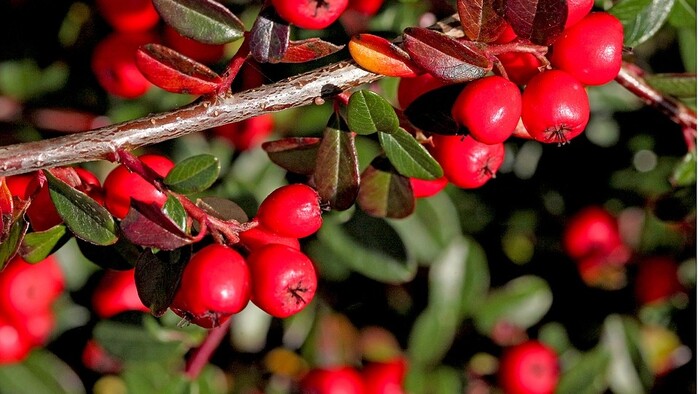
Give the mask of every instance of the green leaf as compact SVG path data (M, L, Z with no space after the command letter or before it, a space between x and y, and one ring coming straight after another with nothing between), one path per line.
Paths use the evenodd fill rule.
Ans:
M474 318L477 329L484 335L490 335L498 323L507 322L522 329L527 329L539 321L548 312L553 300L553 296L548 284L544 279L536 276L526 275L512 280L502 287L492 291L484 301L476 308Z
M330 204L331 208L340 211L350 208L354 203L358 193L360 180L357 153L353 135L345 131L347 127L339 116L334 115L323 132L323 137L319 146L313 175L317 191L322 201Z
M408 347L407 351L411 365L426 367L434 366L440 363L444 356L451 347L453 343L458 321L455 313L436 307L428 306L416 319L410 333L408 343Z
M688 152L674 170L670 181L675 186L689 186L697 183L697 152Z
M642 382L642 374L646 375L647 380L653 382L653 375L648 369L636 370L635 361L642 358L639 346L642 341L638 323L630 318L625 318L616 314L611 314L604 320L601 343L608 351L611 357L608 372L610 386L613 392L624 393L646 392L645 388Z
M126 387L126 391L130 394L174 393L179 393L186 394L189 383L187 378L182 374L175 374L172 367L164 363L155 361L149 362L140 362L127 365L122 375Z
M168 174L164 179L164 183L176 192L184 194L201 192L206 190L217 180L220 170L220 164L217 157L209 154L200 154L202 155L193 156L186 159L177 164Z
M696 0L676 0L668 19L669 24L678 28L689 28L696 29L697 23L697 9L696 11L697 4Z
M607 11L617 17L622 22L624 29L624 43L626 46L635 47L650 39L663 26L671 11L675 1L673 0L621 0Z
M697 69L697 30L694 28L677 28L678 44L685 71L695 73ZM695 100L693 100L694 105Z
M400 174L409 177L430 180L438 178L444 174L442 168L438 163L428 152L423 145L418 142L410 133L401 128L393 134L379 133L379 141L388 159Z
M188 216L186 211L183 206L177 198L171 195L169 195L166 201L163 206L163 212L185 233L187 229L187 220Z
M21 215L17 220L12 223L6 240L0 244L0 271L4 268L7 263L16 255L20 247L22 241L27 231L29 224Z
M557 394L579 393L584 394L600 394L605 392L608 387L607 382L607 371L610 360L610 354L603 347L599 346L582 355L568 368L562 374L556 389Z
M58 394L62 393L79 394L87 392L78 375L63 361L51 352L41 349L35 349L29 355L27 359L20 363L4 365L0 366L0 394Z
M245 30L244 24L227 8L222 4L214 0L153 0L153 4L165 22L184 36L206 44L225 44L242 38Z
M693 98L697 96L697 78L695 74L655 74L647 77L646 81L650 86L664 94L671 95L680 98Z
M407 393L418 394L451 394L465 392L463 380L463 372L453 368L445 366L438 366L437 368L426 370L418 368L410 368L407 374L404 385Z
M312 175L315 169L316 163L316 159L321 141L321 138L311 137L291 137L280 140L264 142L262 145L263 150L267 153L271 161L288 171L299 174L306 175Z
M349 101L347 111L348 124L351 130L361 135L367 135L377 132L388 133L392 133L398 130L399 126L399 120L392 105L384 98L376 93L368 90L359 90L352 94Z
M490 286L490 276L487 258L486 254L481 245L471 238L466 238L467 242L468 252L465 263L465 277L461 293L461 311L462 317L471 317L478 309L480 304L487 296Z
M115 222L110 213L102 206L89 196L71 187L51 174L50 171L45 171L51 198L59 214L68 228L77 237L94 244L104 246L114 244L118 240Z
M62 246L71 238L64 225L57 225L42 232L33 232L25 235L20 248L20 253L25 261L31 263L35 263L43 260Z
M175 360L182 356L187 350L180 341L176 340L169 341L156 338L143 327L138 325L130 324L107 320L103 320L96 324L93 332L93 336L104 349L111 354L125 361L148 362L146 361L164 362L167 360Z
M409 254L403 242L395 231L382 220L365 215L360 211L356 211L354 216L342 226L332 216L324 219L324 224L317 234L318 239L331 251L338 257L345 266L363 275L375 280L388 283L403 283L409 281L414 277L417 270L417 264L415 258Z
M358 205L367 213L375 217L398 218L403 218L408 216L414 211L416 198L414 198L409 179L396 171L388 160L382 156L373 161L369 167L363 171L361 178L359 193L357 200Z

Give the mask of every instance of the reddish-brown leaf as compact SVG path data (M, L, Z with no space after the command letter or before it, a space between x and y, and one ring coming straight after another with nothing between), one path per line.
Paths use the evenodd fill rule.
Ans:
M157 204L149 204L143 203L137 200L132 200L132 205L127 215L122 221L120 225L122 231L126 238L133 243L142 246L156 248L163 250L173 250L194 242L194 238L183 232L173 220L165 214Z
M169 48L158 44L151 43L140 47L136 55L136 63L139 69L147 79L155 85L169 92L187 94L202 95L214 92L222 81L221 77L208 67Z
M271 161L288 171L299 174L306 175L313 175L316 165L316 157L321 143L321 139L316 137L290 137L279 140L266 142L262 146L263 150L266 151Z
M471 41L459 41L439 32L424 28L406 28L403 34L403 47L409 54L413 62L437 78L446 82L453 83L466 82L480 78L490 71L493 65L479 44Z
M494 8L512 27L516 34L520 37L525 38L536 44L545 45L549 45L563 32L566 22L568 9L566 0L494 0Z
M294 41L290 41L286 52L280 62L285 63L301 63L315 60L332 54L344 48L318 38L311 38L306 40Z
M289 24L276 14L274 7L265 7L259 14L251 30L249 42L251 54L255 60L261 63L277 63L282 60L289 46L290 28Z
M506 21L494 10L494 0L460 0L456 3L462 28L467 38L473 41L485 42L487 43L496 40L505 29L507 25Z

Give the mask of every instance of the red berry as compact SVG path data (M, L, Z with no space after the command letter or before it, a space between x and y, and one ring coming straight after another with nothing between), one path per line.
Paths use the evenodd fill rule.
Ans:
M385 0L349 0L347 8L369 16L374 15L378 12L382 5Z
M563 237L563 244L565 252L573 259L579 259L593 255L608 255L621 245L622 241L619 233L617 221L615 217L602 207L596 206L589 206L579 211L569 218L564 230Z
M97 9L107 22L116 30L126 32L133 32L146 31L154 27L159 22L159 15L153 5L152 0L96 0Z
M249 255L247 261L250 268L251 276L253 282L251 299L254 304L272 316L283 318L290 316L304 309L313 298L317 287L317 275L312 262L305 254L298 250L282 244L270 244L252 251Z
M440 87L445 86L446 83L434 77L428 73L424 73L415 77L405 77L400 79L397 91L397 100L401 108L405 109L416 99L423 94Z
M267 229L263 225L259 225L239 234L241 244L249 251L257 249L269 244L281 244L286 245L295 249L300 250L300 244L297 238L281 236Z
M446 177L442 175L442 177L432 180L426 180L415 178L409 178L413 192L415 198L423 198L432 196L440 192L447 185L448 181Z
M539 60L533 55L529 53L519 52L507 52L497 55L498 59L506 71L509 80L518 85L526 85L530 79L539 73L541 64Z
M300 383L301 393L306 394L364 394L364 390L362 378L359 372L355 369L349 366L338 366L340 367L318 368L310 370L302 379Z
M105 206L116 218L123 219L129 211L131 198L146 203L155 203L161 205L167 200L167 196L137 174L130 172L124 165L119 165L112 170L106 178L104 183L105 197ZM142 162L161 176L165 177L170 170L174 167L174 163L166 157L159 155L151 154L147 154L139 157Z
M127 99L131 99L139 97L146 93L152 85L143 75L136 65L135 55L138 48L142 45L153 41L150 35L142 34L113 33L98 43L93 52L91 63L92 70L100 86L110 94Z
M338 19L345 10L348 4L348 0L272 0L272 4L281 17L290 23L304 29L323 29L329 26Z
M215 134L224 138L231 142L232 146L239 151L243 151L260 146L265 139L273 132L275 126L274 117L270 114L265 114L256 116L240 122L231 123L213 128Z
M554 392L559 378L559 371L556 353L549 347L535 340L532 340L507 349L501 358L498 375L501 388L508 394L546 394Z
M118 374L122 369L122 362L110 354L94 340L90 339L86 344L81 355L81 360L84 366L96 372L103 374Z
M127 270L106 270L101 278L95 291L92 297L92 307L96 314L101 318L109 318L125 311L137 311L148 312L151 310L143 304L138 294L135 279L135 269Z
M166 45L184 55L199 62L210 64L215 63L222 59L225 52L225 45L215 45L202 43L184 36L183 36L170 26L166 25L164 29L164 40Z
M522 97L522 121L529 134L538 142L564 144L584 131L590 116L590 108L587 94L582 84L568 73L560 70L548 70L533 77L525 88Z
M504 160L505 150L503 143L490 145L481 143L469 136L443 136L433 135L434 146L430 149L434 157L442 167L446 178L453 184L459 187L468 189L482 186L495 175Z
M101 184L97 176L88 170L81 167L75 167L75 170L81 180L81 184L76 188L85 193L92 198L102 205L104 205L104 192L102 188Z
M43 231L63 222L57 211L51 199L46 181L40 182L37 171L32 173L6 177L6 183L11 194L18 197L23 200L32 199L32 202L28 208L26 213L34 231Z
M22 319L28 316L48 310L53 302L63 291L65 284L62 269L53 255L35 264L29 264L19 256L15 256L0 273L0 315L7 318L16 316Z
M28 355L32 348L31 341L20 333L17 327L6 321L2 315L0 315L0 365L17 363L23 361Z
M485 144L497 144L505 141L512 133L520 118L521 112L521 93L517 85L500 76L488 76L468 83L457 98L452 108L452 116L458 123L466 128L474 139Z
M563 32L552 45L551 62L554 67L567 72L584 85L602 85L614 80L621 68L623 43L624 36L622 23L615 17L605 12L595 12L587 15L580 21Z
M404 394L403 383L407 369L407 361L401 357L393 360L382 362L374 362L364 365L361 372L364 384L364 394Z
M175 313L193 323L205 328L216 327L225 321L233 314L240 312L247 304L250 298L251 286L251 275L245 260L238 252L226 246L218 244L211 244L203 248L193 255L184 270L180 285L170 307Z
M268 229L282 236L297 238L303 238L311 235L317 231L322 225L321 211L318 193L312 188L303 184L292 184L283 186L275 190L266 197L261 204L256 215L257 220Z
M565 30L574 25L584 18L591 11L594 4L594 0L567 0L567 17L565 26Z
M663 256L653 256L645 259L639 262L639 269L635 278L634 288L636 297L640 304L644 305L662 302L668 299L677 293L682 292L683 288L678 276L678 264L671 257Z
M11 321L23 337L29 342L31 346L42 346L46 344L55 326L56 321L54 313L52 309L49 307L45 309L36 311L29 315L23 316L11 316L9 320Z

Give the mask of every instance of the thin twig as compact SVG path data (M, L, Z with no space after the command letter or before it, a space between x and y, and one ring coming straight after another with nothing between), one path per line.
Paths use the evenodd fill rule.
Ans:
M197 378L203 369L208 363L214 352L218 347L228 331L231 323L231 318L222 323L221 325L210 330L201 345L192 352L186 361L185 371L184 372L187 377L193 380Z

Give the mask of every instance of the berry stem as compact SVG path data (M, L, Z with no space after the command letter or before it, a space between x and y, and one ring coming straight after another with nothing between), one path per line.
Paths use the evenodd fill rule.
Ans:
M695 151L696 147L695 142L695 137L697 133L697 116L696 112L677 99L664 95L647 84L644 78L646 73L639 67L631 63L623 62L622 67L615 80L626 89L638 97L648 105L657 109L683 128L684 137L687 142L689 151Z
M248 34L246 33L243 43L239 49L230 61L223 75L223 80L220 84L216 92L216 95L220 96L230 92L231 85L238 74L241 68L245 63L245 62L250 56L250 50L248 42Z
M227 319L223 324L210 330L201 345L193 351L186 361L185 371L184 372L187 377L193 380L197 378L203 369L208 363L214 352L218 347L228 331L231 323L231 319Z

